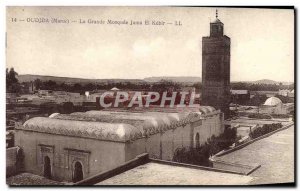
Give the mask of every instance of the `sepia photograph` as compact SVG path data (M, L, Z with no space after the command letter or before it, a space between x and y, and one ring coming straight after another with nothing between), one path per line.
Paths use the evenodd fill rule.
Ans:
M295 110L295 11L294 7L207 7L185 6L6 6L5 48L6 90L6 183L8 187L41 186L71 187L86 186L221 186L296 186Z

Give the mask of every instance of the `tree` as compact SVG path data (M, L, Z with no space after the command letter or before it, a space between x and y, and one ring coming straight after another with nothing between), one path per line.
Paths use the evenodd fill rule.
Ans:
M72 88L74 92L82 92L82 85L78 83L75 83Z
M10 71L7 67L6 70L6 86L7 92L14 93L19 93L21 89L20 85L17 78L18 73L16 72L15 71L13 67L11 69L10 67Z
M34 83L34 85L38 91L40 89L42 85L42 81L39 79L35 79L33 83Z
M44 85L43 89L54 90L56 90L58 85L57 84L55 81L50 80L43 83L43 87Z
M95 89L96 89L96 85L91 83L89 83L85 85L84 88L85 91L91 91Z

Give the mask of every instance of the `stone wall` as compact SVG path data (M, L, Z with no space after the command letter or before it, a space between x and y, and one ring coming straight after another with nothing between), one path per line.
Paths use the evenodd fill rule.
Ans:
M214 135L217 136L224 132L223 122L223 118L222 114L216 114L206 118L196 121L192 123L162 132L150 136L150 137L139 139L133 142L126 144L126 161L134 158L138 155L144 153L148 153L150 158L172 161L176 149L191 147L196 147L196 142L195 137L198 132L200 136L200 145L204 144L210 137Z
M15 145L22 148L25 156L24 161L24 171L43 176L44 174L44 160L46 156L50 158L51 163L52 179L60 181L72 181L74 169L74 162L79 161L83 167L83 179L104 171L112 169L125 162L125 143L117 142L111 142L85 138L73 137L58 135L18 130L16 130Z

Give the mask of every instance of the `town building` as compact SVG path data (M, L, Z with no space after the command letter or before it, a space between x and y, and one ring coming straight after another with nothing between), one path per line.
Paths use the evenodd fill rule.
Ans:
M235 104L244 105L249 102L250 98L250 91L248 90L230 90L231 94L231 102Z
M275 114L292 114L290 113L294 111L294 103L288 103L284 104L279 98L275 97L269 97L265 102L260 108L260 113Z

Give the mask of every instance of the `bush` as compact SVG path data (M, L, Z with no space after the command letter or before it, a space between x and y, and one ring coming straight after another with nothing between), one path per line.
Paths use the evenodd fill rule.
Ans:
M221 135L217 136L217 137L213 135L210 139L208 139L206 143L198 148L188 148L186 147L177 149L174 154L173 159L173 161L182 163L186 163L196 165L207 166L211 166L209 159L209 157L221 151L221 150L228 149L231 145L237 141L237 134L236 129L227 128Z
M255 113L253 114L248 115L249 118L266 119L271 119L273 118L269 115L263 114Z
M281 128L282 126L282 124L281 123L277 123L275 124L266 124L261 127L256 128L256 129L251 132L250 132L249 136L253 139L254 139L261 136L273 131L274 131Z
M182 163L186 163L196 165L206 166L210 166L209 157L209 148L207 144L204 145L199 148L185 148L187 147L181 148L176 150L174 155L173 157L173 161Z
M270 115L274 118L288 118L291 116L287 114L272 114Z

